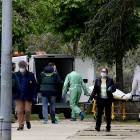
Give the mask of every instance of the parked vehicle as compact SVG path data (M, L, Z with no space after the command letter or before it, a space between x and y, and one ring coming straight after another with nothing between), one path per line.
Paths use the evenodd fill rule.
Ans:
M95 67L93 67L92 62L91 60L85 60L84 62L79 58L74 58L76 57L72 55L68 55L50 54L40 54L36 55L31 55L31 59L30 57L29 59L27 55L15 57L12 58L12 61L16 63L16 71L18 71L18 62L22 60L26 61L28 64L28 70L34 73L36 78L37 79L38 79L40 74L44 69L45 66L50 62L51 62L55 63L57 72L58 72L62 81L64 82L66 75L71 72L74 71L78 72L82 77L87 87L89 87L93 85L93 82L96 77L95 76L96 70L95 72ZM56 107L56 113L64 113L65 118L70 118L71 116L71 111L69 103L69 94L67 94L63 100L62 95L62 91L63 85L57 88L57 93L55 109ZM32 114L39 114L39 118L41 119L43 118L42 113L42 99L40 91L38 89L38 94L37 103L32 106ZM88 97L83 94L82 94L79 102L81 103L85 103L88 101Z

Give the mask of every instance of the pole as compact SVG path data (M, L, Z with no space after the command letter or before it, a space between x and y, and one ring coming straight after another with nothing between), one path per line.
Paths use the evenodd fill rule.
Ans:
M2 55L1 72L1 115L2 115L4 119L2 125L2 140L11 140L11 125L12 105L12 0L3 0L2 3Z

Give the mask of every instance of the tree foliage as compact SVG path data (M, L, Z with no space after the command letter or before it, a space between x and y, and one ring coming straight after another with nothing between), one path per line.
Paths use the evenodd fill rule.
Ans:
M54 36L50 33L46 33L44 34L43 34L39 36L30 35L29 37L28 48L26 49L28 52L33 51L44 51L48 54L73 54L73 44L75 43L66 43L66 44L61 46L59 43L60 42L62 37L60 36L62 35L56 36ZM78 42L77 49L77 55L80 55L81 50L80 48L82 45L82 43L80 42ZM17 48L14 49L17 51Z
M89 10L89 5L93 2L90 0L53 0L49 0L48 3L47 10L48 8L48 21L46 24L46 26L47 30L51 32L55 35L59 35L60 33L62 34L62 38L61 42L64 43L72 41L73 42L78 41L76 40L80 39L81 33L84 33L85 31L85 27L84 22L88 21L89 18L92 17L92 13Z
M36 35L40 35L40 34L44 33L45 29L44 31L45 24L44 22L46 15L46 4L45 0L13 0L13 28L13 37L12 41L13 47L17 46L19 51L25 51L27 47L28 43L28 35L32 34ZM0 2L0 27L2 27L2 2ZM0 32L1 34L1 30L0 28ZM0 39L1 41L1 36Z
M94 2L91 0L52 0L48 0L47 9L48 12L47 17L46 29L54 35L61 35L62 39L61 37L60 45L64 45L66 42L69 49L72 49L73 54L76 54L78 49L77 47L79 43L80 40L82 40L81 37L82 33L85 33L85 27L84 23L89 20L89 18L93 17L94 16L93 12L90 11L90 5ZM70 46L69 42L73 43L73 47L70 48Z
M60 39L61 41L61 36L52 36L52 34L50 33L47 33L43 34L39 36L30 35L29 37L29 41L27 50L30 51L44 51L49 54L61 54L62 52L62 46L59 45Z
M86 36L87 42L86 46L83 46L83 53L86 55L95 56L98 61L98 62L103 63L107 63L105 64L112 65L116 63L116 62L120 63L128 51L131 50L137 49L137 46L140 42L140 16L139 12L140 2L139 0L105 0L103 1L98 1L101 5L97 13L93 19L86 23L87 28L87 32Z

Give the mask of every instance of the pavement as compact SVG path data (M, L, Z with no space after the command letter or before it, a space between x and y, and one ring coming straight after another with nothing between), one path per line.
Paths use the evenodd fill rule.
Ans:
M12 140L85 140L90 139L99 140L105 140L124 139L128 140L140 139L140 123L133 123L131 124L123 122L121 123L112 123L111 132L106 132L105 130L106 124L104 121L101 127L101 131L99 132L95 131L95 120L91 118L87 118L82 121L79 120L79 119L75 122L70 122L69 119L61 119L59 120L59 124L52 124L50 120L48 123L49 124L42 124L42 120L35 120L31 121L32 128L31 129L27 129L26 126L26 124L23 131L17 131L18 124L17 122L13 124L12 125Z

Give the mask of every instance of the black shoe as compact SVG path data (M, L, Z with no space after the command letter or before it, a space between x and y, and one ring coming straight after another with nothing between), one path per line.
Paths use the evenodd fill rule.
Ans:
M23 127L19 126L17 129L17 131L19 131L23 130Z
M26 122L26 125L29 130L31 127L31 126L30 122Z
M100 131L100 128L96 127L95 128L96 131Z
M110 132L110 129L106 129L106 132Z
M106 127L106 132L110 132L111 127Z
M12 123L16 123L14 122L12 121Z

